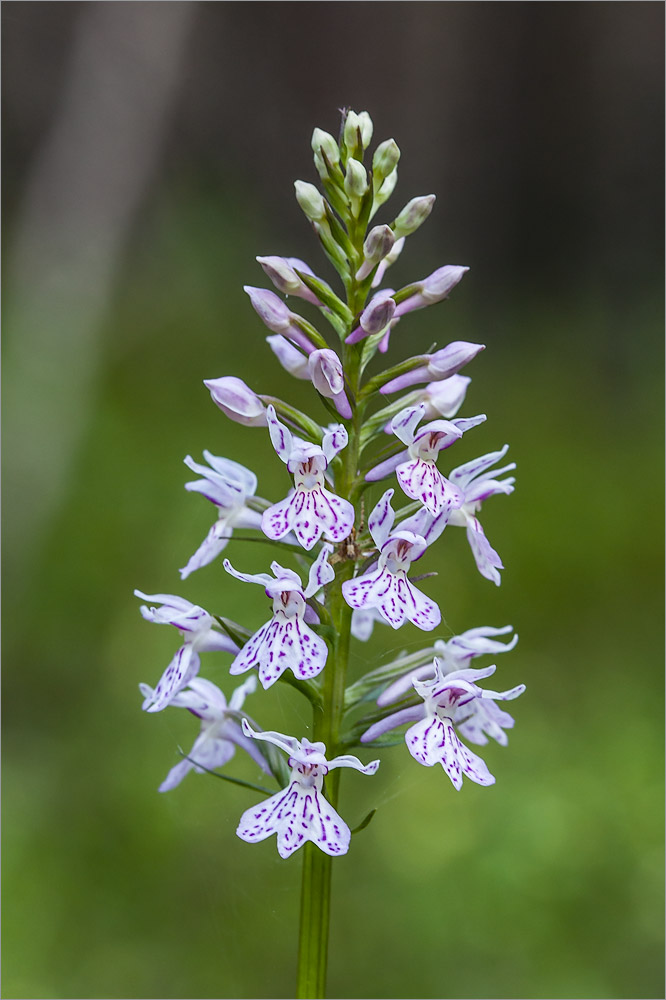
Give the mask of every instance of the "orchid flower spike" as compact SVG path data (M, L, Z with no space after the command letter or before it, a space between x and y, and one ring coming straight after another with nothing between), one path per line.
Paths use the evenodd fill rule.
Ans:
M302 741L273 731L257 732L243 719L242 726L245 735L253 739L264 740L278 747L289 755L291 778L288 786L262 803L249 809L242 815L237 831L239 837L249 843L257 843L276 833L278 853L284 860L309 840L331 857L342 855L348 851L351 835L349 827L323 796L323 783L325 775L334 768L349 767L369 775L376 773L380 761L376 760L366 765L353 755L342 755L327 761L325 743L311 742L305 737Z
M145 699L142 707L145 711L152 712L160 711L170 704L174 697L196 677L200 668L200 652L217 650L236 653L238 648L232 640L216 629L215 619L202 608L178 596L165 594L148 595L136 589L133 593L144 600L159 602L162 606L158 608L141 605L140 612L145 620L158 624L171 624L183 633L184 642L166 669L156 688Z
M436 420L427 424L417 431L418 425L425 415L426 405L422 403L416 406L406 408L396 415L391 422L392 432L407 446L406 450L381 463L366 474L366 481L376 481L395 471L402 490L410 498L420 501L427 510L434 515L448 512L460 506L463 501L463 493L440 473L436 465L439 452L448 447L461 437L465 431L486 420L485 415L452 421Z
M191 470L204 478L185 483L185 490L201 493L217 507L218 517L203 542L179 574L183 580L194 571L207 565L225 548L233 533L234 528L261 529L261 514L247 506L247 501L253 498L257 488L257 478L250 470L231 460L215 456L204 450L204 456L210 468L198 464L188 455L184 461Z
M325 544L310 569L307 585L304 589L300 576L274 561L271 565L273 577L268 574L246 574L238 572L226 558L224 562L225 570L240 581L264 585L266 595L273 600L273 616L252 637L239 652L231 666L230 673L236 676L256 666L262 686L267 690L288 668L301 680L311 679L323 670L329 652L326 643L309 628L306 622L317 623L319 618L305 602L334 578L334 571L327 561L333 547Z
M377 699L378 706L383 707L399 700L411 691L413 680L422 680L432 675L433 671L432 652L437 656L441 671L446 674L469 668L473 658L484 655L502 653L512 650L518 641L517 633L508 643L499 642L492 637L513 632L511 625L496 629L488 626L471 629L446 641L440 639L435 641L433 650L426 650L431 653L428 662L411 670L392 683Z
M272 442L277 454L294 476L294 491L286 498L265 511L262 518L262 530L267 537L277 541L293 530L300 544L307 550L311 549L323 533L325 539L334 543L340 542L350 534L354 523L354 508L350 502L337 496L325 488L325 472L335 455L347 445L348 435L343 425L336 425L325 433L321 447L304 441L292 434L278 419L274 407L268 406L267 417Z
M380 552L377 564L369 569L363 576L345 581L342 585L343 596L350 608L366 610L376 608L387 622L395 629L400 627L406 619L425 631L433 630L441 622L441 614L437 605L418 590L407 578L407 573L412 562L424 553L426 546L424 538L408 530L392 531L395 515L390 503L394 490L388 489L373 510L368 521L368 528Z
M174 696L170 703L170 707L184 707L201 720L200 732L187 757L172 768L158 790L163 793L175 788L192 769L199 774L221 767L231 760L237 747L243 749L265 773L271 773L264 757L253 742L242 733L238 720L246 696L256 690L256 677L252 676L234 691L228 704L222 691L210 681L199 677L192 679L188 687ZM139 684L141 692L147 700L152 700L154 692L147 684Z
M446 674L436 657L433 663L435 677L424 682L416 680L412 684L423 701L423 705L411 706L385 718L365 732L361 738L362 743L369 742L405 723L417 721L406 733L405 740L410 753L420 763L426 766L441 764L457 790L461 788L464 774L478 784L489 785L495 782L484 761L462 743L455 730L456 725L467 739L477 744L487 744L487 733L504 745L508 742L503 729L513 727L514 719L494 704L497 700L512 700L524 692L526 686L520 685L506 692L485 691L475 682L491 675L496 669L495 665L479 670L468 669Z

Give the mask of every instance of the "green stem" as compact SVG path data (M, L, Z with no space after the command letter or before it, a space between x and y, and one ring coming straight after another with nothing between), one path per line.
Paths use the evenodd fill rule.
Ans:
M298 1000L316 1000L325 996L330 912L332 858L310 843L304 846L302 875L297 990ZM347 557L342 543L344 558L336 564L336 574L328 589L326 605L330 615L334 636L330 645L328 661L323 676L322 707L314 706L313 738L326 744L328 758L336 756L341 742L341 731L345 707L345 692L349 655L352 610L343 598L342 584L353 576L354 559ZM335 474L335 491L338 496L350 500L354 497L358 472L360 433L365 407L356 405L348 430L349 439ZM360 348L343 346L343 362L348 386L355 397L358 393L360 378ZM332 807L337 808L340 773L336 768L326 779L325 794ZM348 286L348 306L352 316L362 307L362 295L352 277Z

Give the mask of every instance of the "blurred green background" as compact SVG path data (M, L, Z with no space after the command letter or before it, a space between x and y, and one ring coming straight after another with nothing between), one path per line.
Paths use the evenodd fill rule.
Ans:
M132 590L174 592L255 628L267 618L261 591L229 580L219 560L181 584L177 575L212 523L210 504L185 492L183 457L207 449L254 467L262 496L280 498L288 482L264 430L239 428L216 410L200 380L232 373L325 417L312 389L278 369L241 285L265 284L255 254L299 255L332 280L292 196L293 179L315 180L308 143L314 124L335 132L342 103L373 114L377 142L393 134L402 149L401 182L381 222L413 195L435 191L438 207L391 273L397 287L449 261L472 266L450 301L404 319L393 337L391 359L457 338L483 342L463 413L487 412L489 421L456 445L456 464L509 442L519 471L516 493L487 503L482 522L506 565L501 589L479 577L462 531L448 530L423 567L440 573L423 586L444 609L443 637L482 624L513 624L522 637L515 651L498 661L497 688L526 682L508 747L483 749L498 784L455 791L440 770L419 768L401 746L385 752L377 778L346 777L341 810L353 827L374 806L378 815L334 867L330 997L649 998L663 996L662 421L662 5L647 3L552 4L310 3L17 3L3 6L5 174L4 503L4 997L133 998L290 997L294 988L300 858L280 862L273 839L252 848L235 837L235 826L254 794L207 776L192 776L167 796L155 790L197 728L186 712L142 715L137 684L155 683L175 649L176 635L142 622ZM306 734L310 715L296 692L279 685L247 703L264 727ZM410 625L397 633L377 626L371 645L354 647L353 669L428 642ZM227 553L244 570L264 569L270 547L233 541ZM207 654L203 672L229 692L228 655ZM239 759L230 772L257 780L251 763Z

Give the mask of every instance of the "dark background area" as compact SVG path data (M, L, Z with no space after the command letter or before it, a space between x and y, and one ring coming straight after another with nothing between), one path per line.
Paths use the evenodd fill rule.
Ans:
M309 145L314 125L336 133L342 105L372 113L376 142L393 135L402 151L398 189L377 221L389 221L413 195L437 193L436 209L395 266L396 287L450 262L472 268L449 302L403 320L389 360L458 338L484 342L464 412L490 417L456 461L509 444L519 469L516 493L489 503L482 522L507 567L499 590L477 575L462 533L442 539L438 580L427 582L451 631L513 622L522 640L498 665L498 687L527 683L508 748L486 748L495 788L453 790L442 775L417 767L400 746L388 752L373 786L349 780L342 809L352 825L375 805L378 815L335 869L330 995L341 997L657 997L663 994L662 430L663 250L663 5L655 3L9 3L3 4L4 272L4 995L10 997L288 997L293 993L300 861L279 862L273 841L250 849L233 834L251 794L203 775L162 797L155 788L195 733L185 713L142 716L136 684L156 681L174 649L174 638L142 623L131 591L174 592L255 628L266 618L262 599L227 578L218 561L181 584L177 573L210 526L208 505L184 493L182 458L206 448L256 468L264 496L281 497L285 479L264 432L231 425L213 406L200 380L231 373L323 415L310 389L278 369L241 285L264 283L255 254L301 256L327 280L334 280L292 195L295 178L316 181ZM275 689L252 704L267 729L306 725L297 693ZM411 627L355 649L354 666L424 643ZM236 542L228 548L233 563L261 571L270 549ZM228 658L212 656L203 673L228 690Z

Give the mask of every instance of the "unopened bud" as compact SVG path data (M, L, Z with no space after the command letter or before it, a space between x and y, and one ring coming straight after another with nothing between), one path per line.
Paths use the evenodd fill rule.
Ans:
M465 342L453 342L444 348L420 359L423 363L389 381L379 389L382 394L389 394L425 382L432 382L447 379L458 372L465 365L473 359L480 351L484 350L484 345Z
M373 181L376 189L380 186L383 180L387 177L395 170L401 155L400 150L393 138L385 140L376 149L373 156Z
M310 379L308 368L308 357L300 351L284 337L280 335L274 335L266 338L266 340L279 362L285 370L293 376L300 379Z
M367 172L361 163L357 160L353 159L348 159L344 183L344 187L347 194L351 197L360 198L365 194L368 189L368 183Z
M451 418L457 413L465 398L467 389L471 381L470 377L455 374L441 381L432 382L424 388L422 398L418 401L424 403L426 408L424 416L425 420L432 420L438 417Z
M325 200L316 187L311 183L298 180L294 182L296 197L300 207L308 219L313 222L322 222L326 217Z
M229 418L238 423L248 426L266 426L267 422L264 404L258 396L241 379L231 376L226 376L216 379L204 380L204 384L208 388L215 403Z
M321 395L331 398L341 392L344 388L344 376L342 364L340 360L333 350L325 349L312 352L308 359L308 372L313 384Z
M314 274L307 264L298 258L287 258L276 256L259 256L255 258L260 264L266 274L280 292L286 295L292 295L302 298L320 306L320 301L317 297L303 282L294 269L310 275Z
M396 186L398 178L398 171L396 167L386 178L381 185L378 190L375 191L373 199L373 212L388 200Z
M364 261L356 275L356 279L360 281L364 279L379 262L389 254L395 243L395 236L389 225L375 226L369 233L363 245Z
M372 282L373 288L380 284L387 268L391 266L399 257L405 243L405 237L401 237L400 239L396 240L391 250L385 258L380 262Z
M315 156L325 157L331 165L339 164L340 154L337 143L331 134L319 128L315 128L312 135L311 145Z
M360 326L367 335L373 335L385 329L392 319L396 309L396 305L389 290L376 293L360 316Z
M309 375L314 386L321 395L333 400L340 415L348 419L352 414L351 407L344 391L344 373L342 364L335 352L329 349L313 351L308 360L308 367Z
M291 327L291 313L285 303L273 292L267 289L248 286L244 286L244 289L249 296L253 307L267 327L275 333L284 333Z
M398 315L402 316L406 313L434 304L444 299L453 288L457 285L469 268L465 266L451 265L445 265L434 272L422 281L414 284L415 294L401 302L398 307Z
M431 212L435 201L435 195L427 195L414 198L410 200L397 217L392 227L396 238L409 235L418 229L427 218Z
M360 131L362 149L366 149L371 141L373 132L373 123L369 113L365 111L358 114L353 111L349 111L345 121L343 133L345 144L348 150L353 150L356 146L358 142L358 135Z

